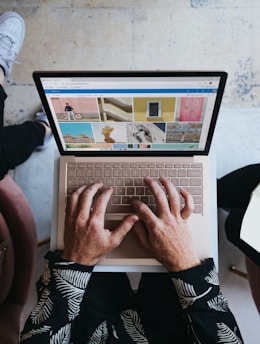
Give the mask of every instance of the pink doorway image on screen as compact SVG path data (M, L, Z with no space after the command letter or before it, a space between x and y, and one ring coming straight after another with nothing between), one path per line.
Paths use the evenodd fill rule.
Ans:
M202 97L183 97L182 99L181 97L180 112L180 121L183 122L197 122L201 121L203 108L204 99L206 98Z

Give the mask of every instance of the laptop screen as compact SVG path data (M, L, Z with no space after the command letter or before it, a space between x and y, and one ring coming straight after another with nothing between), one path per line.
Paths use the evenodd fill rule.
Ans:
M222 97L227 76L225 72L148 72L123 72L102 71L98 72L34 72L33 76L45 110L49 118L61 154L78 155L126 154L135 155L145 151L155 155L178 153L182 155L204 154L208 152Z

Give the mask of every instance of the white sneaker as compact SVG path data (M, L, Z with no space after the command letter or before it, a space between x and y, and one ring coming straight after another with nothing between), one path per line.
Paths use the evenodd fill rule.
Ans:
M9 77L14 62L16 58L19 53L23 43L25 31L25 24L23 19L20 15L15 12L8 11L0 15L0 65L4 71L5 77Z

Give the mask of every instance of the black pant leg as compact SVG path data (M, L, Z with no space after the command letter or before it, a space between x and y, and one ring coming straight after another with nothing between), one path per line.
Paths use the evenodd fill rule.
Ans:
M7 96L1 84L0 87L0 135L4 124L4 107L5 101L7 97ZM1 139L1 135L0 137Z
M134 295L126 273L116 273L108 272L110 273L94 272L92 275L86 290L82 303L80 313L73 331L73 337L70 339L75 343L87 343L93 333L105 319L108 323L116 323L121 313L125 310L135 308Z
M12 169L26 161L30 156L37 146L42 145L43 143L45 133L45 129L43 125L37 122L27 121L22 124L18 125L13 125L4 127L2 131L2 143L3 153L7 162L8 169Z
M137 309L140 316L148 339L150 344L157 344L161 343L165 344L180 343L188 343L187 330L186 322L183 316L183 313L174 286L168 273L143 273L139 286L137 294Z
M2 86L0 84L0 179L2 179L9 170L14 168L28 159L36 147L43 144L45 133L45 129L43 125L37 122L29 121L18 125L4 126L4 110L5 100L7 96Z
M218 206L225 208L246 208L250 199L250 195L253 190L260 182L260 164L252 164L239 169L232 172L223 177L217 181L217 190Z
M3 150L2 143L2 134L4 122L4 110L5 100L7 97L7 96L1 84L0 87L0 180L4 177L8 170L7 164Z

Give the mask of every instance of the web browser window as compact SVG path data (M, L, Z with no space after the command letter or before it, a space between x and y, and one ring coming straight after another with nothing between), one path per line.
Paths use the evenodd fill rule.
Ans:
M164 151L168 150L179 151L199 151L205 149L206 142L220 82L220 77L213 76L209 77L164 77L158 78L154 81L147 77L130 77L123 80L119 77L101 78L82 77L64 78L55 77L41 78L46 98L56 125L60 140L65 151L93 151L97 150L114 151L131 151L141 150Z

